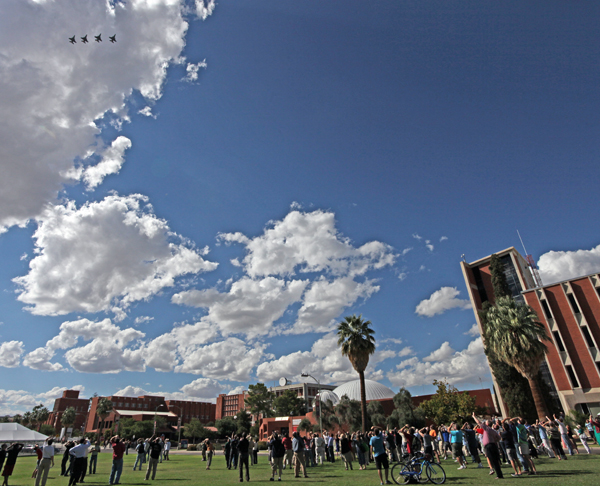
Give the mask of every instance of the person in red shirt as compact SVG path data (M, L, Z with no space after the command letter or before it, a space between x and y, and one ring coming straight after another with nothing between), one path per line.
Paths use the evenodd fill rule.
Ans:
M36 478L38 470L39 465L43 455L42 449L37 445L39 444L35 444L34 448L34 452L36 452L37 456L37 461L36 466L32 474L31 478Z
M122 472L123 466L123 457L125 450L125 446L118 435L112 437L110 441L112 445L113 451L113 462L110 475L109 482L110 485L116 485L120 484L120 477Z

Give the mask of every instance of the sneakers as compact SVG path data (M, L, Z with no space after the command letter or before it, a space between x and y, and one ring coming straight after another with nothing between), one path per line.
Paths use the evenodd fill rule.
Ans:
M479 463L477 467L478 468L483 468L483 467L482 463Z
M270 481L274 481L274 477L272 477L271 476Z
M386 480L385 484L387 485L391 485L393 483L391 481L387 480Z
M466 469L466 466L462 465L458 468L456 469L461 470Z

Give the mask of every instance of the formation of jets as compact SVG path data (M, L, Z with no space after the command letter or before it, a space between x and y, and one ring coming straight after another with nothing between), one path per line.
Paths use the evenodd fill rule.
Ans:
M118 42L116 40L116 34L112 36L109 36L109 41L112 43ZM98 43L102 42L101 34L94 36L96 42ZM70 36L69 41L71 44L75 44L77 41L76 42L76 37L75 35L71 37ZM85 36L81 37L80 38L82 43L88 43L87 34Z

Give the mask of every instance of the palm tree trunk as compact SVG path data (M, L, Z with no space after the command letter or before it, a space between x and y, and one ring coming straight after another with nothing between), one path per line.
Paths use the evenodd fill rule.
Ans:
M361 403L362 426L362 430L363 434L366 433L366 419L367 415L366 404L366 395L365 384L364 371L360 371L359 374L360 381Z
M537 414L540 420L544 419L548 414L544 400L536 377L526 377L528 381L531 390L535 405Z

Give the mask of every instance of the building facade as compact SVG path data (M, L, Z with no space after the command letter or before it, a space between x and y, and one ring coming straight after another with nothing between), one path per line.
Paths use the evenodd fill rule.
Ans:
M600 341L600 278L598 273L544 286L536 277L532 260L523 258L514 247L496 253L504 265L504 272L513 297L516 301L530 305L537 313L539 321L543 323L551 340L547 342L548 352L541 368L542 376L560 402L564 411L576 409L585 413L600 413L600 357L598 345ZM471 263L461 262L463 274L479 330L483 333L483 326L478 312L485 302L495 303L490 270L491 255ZM493 377L501 413L506 416L508 412L499 389Z
M63 413L66 409L71 407L75 409L76 415L74 424L72 426L73 430L83 430L87 420L90 403L90 399L79 399L79 390L64 390L62 397L56 399L52 410L48 418L45 423L54 427L57 435L59 435L63 426L61 422Z

